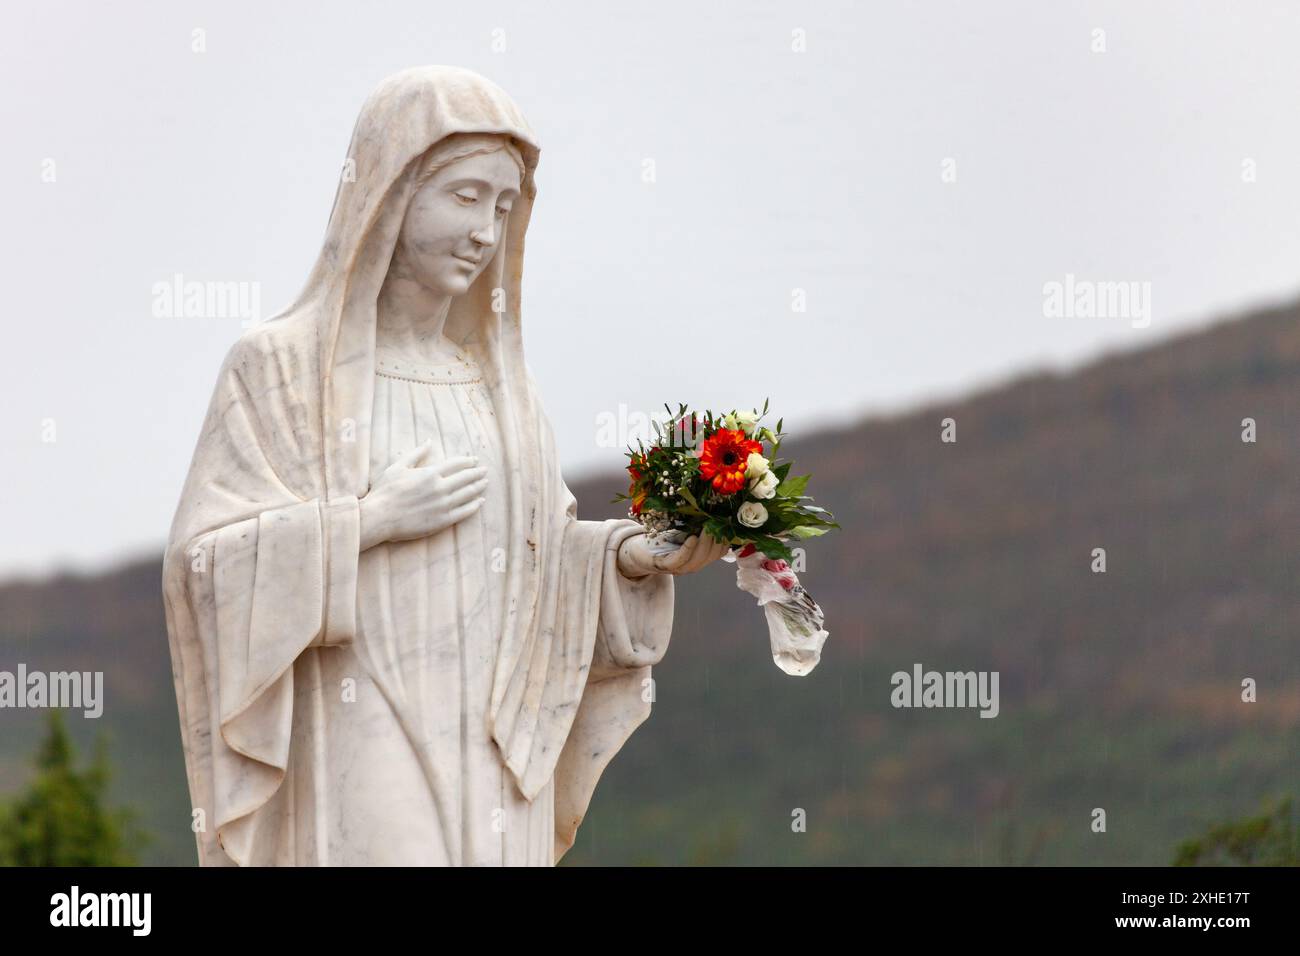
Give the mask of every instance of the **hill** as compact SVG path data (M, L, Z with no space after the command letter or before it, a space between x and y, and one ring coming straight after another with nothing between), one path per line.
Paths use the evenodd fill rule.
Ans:
M1070 374L1035 373L973 396L832 430L796 429L783 447L845 530L811 543L801 578L826 610L830 634L819 669L806 678L788 678L771 663L762 617L724 563L679 582L674 641L657 677L656 710L607 772L567 863L1167 864L1177 842L1218 820L1254 812L1268 796L1299 792L1300 661L1295 636L1298 602L1294 531L1300 521L1300 304L1240 317L1141 351L1108 356ZM104 670L109 706L102 719L68 721L83 746L100 725L113 732L116 796L139 807L158 839L151 862L194 862L187 796L156 563L144 561L105 575L0 585L0 668ZM893 709L889 675L918 663L935 670L998 670L1001 714L991 721L970 710ZM0 793L20 785L41 728L39 713L5 710L0 745ZM621 472L572 485L583 519L620 516ZM1240 702L1245 677L1258 682L1258 703ZM956 420L957 442L940 442L941 419ZM1107 811L1107 833L1089 830L1096 806ZM1106 549L1107 573L1092 572L1093 548ZM1258 442L1241 442L1244 418L1257 422ZM807 811L807 833L791 832L796 809Z

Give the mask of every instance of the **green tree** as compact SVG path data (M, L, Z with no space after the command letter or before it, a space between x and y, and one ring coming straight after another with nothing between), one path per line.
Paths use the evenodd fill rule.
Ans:
M1174 866L1206 866L1229 865L1264 866L1300 866L1300 846L1292 816L1292 798L1286 797L1258 816L1214 825L1202 837L1188 840L1178 846Z
M76 771L73 746L59 710L52 710L48 733L36 755L37 774L27 791L7 805L0 805L0 866L136 866L136 854L148 837L135 826L135 813L126 807L111 811L106 805L105 794L110 775L106 740L102 735L97 739L95 759L86 771Z

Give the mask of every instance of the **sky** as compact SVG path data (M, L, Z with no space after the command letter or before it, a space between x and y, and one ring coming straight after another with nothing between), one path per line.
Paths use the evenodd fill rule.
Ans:
M627 463L609 428L682 402L703 409L769 405L791 435L964 395L1031 368L1070 368L1300 294L1300 15L1286 3L669 2L651 4L390 2L44 3L12 6L0 48L2 255L10 304L0 378L6 517L0 543L0 577L102 569L122 560L161 554L221 361L248 321L268 318L292 301L318 252L357 110L378 80L410 65L450 63L483 73L514 97L541 143L523 286L524 341L569 482ZM245 306L198 316L164 306L159 290L180 278L205 284L237 283Z

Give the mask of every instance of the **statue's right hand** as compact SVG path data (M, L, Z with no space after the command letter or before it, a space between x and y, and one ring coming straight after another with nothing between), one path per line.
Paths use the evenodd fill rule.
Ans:
M474 514L482 504L488 471L475 456L459 456L431 464L426 463L432 447L431 439L401 455L387 467L360 502L361 534L361 550L386 541L403 541L434 534Z

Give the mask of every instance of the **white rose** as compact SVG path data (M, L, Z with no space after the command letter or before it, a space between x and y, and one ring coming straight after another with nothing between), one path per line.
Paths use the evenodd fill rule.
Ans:
M745 502L739 509L737 518L742 524L751 528L759 528L766 522L768 515L766 508L758 502Z
M760 453L754 452L748 456L746 464L746 477L752 479L758 478L768 472L770 463L768 459L764 458Z
M750 490L755 497L769 499L775 496L779 481L774 472L768 471L751 483Z
M759 417L757 409L749 411L737 411L732 419L744 431L746 435L752 436ZM737 427L734 423L731 427Z

